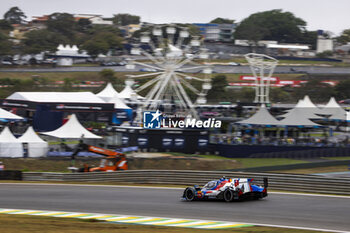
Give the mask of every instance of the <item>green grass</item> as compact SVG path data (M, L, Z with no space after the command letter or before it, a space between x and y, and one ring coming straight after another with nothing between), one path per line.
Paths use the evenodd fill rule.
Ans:
M241 163L244 168L245 168L268 166L287 165L292 164L296 164L307 163L304 161L292 159L278 158L235 158L235 160Z
M348 157L322 157L323 159L334 160L350 160L350 156L346 156Z
M261 166L273 166L284 165L295 164L308 163L305 161L292 159L282 158L229 158L217 155L192 155L180 153L168 153L175 156L192 157L197 157L210 159L229 160L234 160L240 163L240 168L263 167Z
M58 145L62 143L61 141L51 141L47 143L50 145ZM63 143L65 144L77 144L80 142L76 140L74 141L67 141Z
M313 168L297 169L278 171L275 172L280 173L285 173L302 174L312 174L319 173L338 172L344 172L349 171L348 166L346 165L340 165L336 166L322 167Z
M199 155L193 154L188 154L176 152L168 152L167 154L173 155L173 156L190 157L194 157L210 159L228 160L231 160L231 158L229 158L217 155L211 155L197 154Z
M189 233L227 232L238 233L277 233L281 232L288 233L307 233L318 232L316 231L270 227L264 227L258 226L235 228L231 228L223 230L210 230L175 227L152 226L148 225L126 224L105 223L107 222L97 220L66 218L61 218L37 216L19 215L0 214L0 218L1 232L12 233L34 233L38 232L53 233L59 233L63 232L68 233L93 233L97 232L114 233Z

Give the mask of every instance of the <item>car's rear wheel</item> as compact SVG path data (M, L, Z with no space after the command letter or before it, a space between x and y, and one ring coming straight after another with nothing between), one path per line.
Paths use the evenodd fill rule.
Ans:
M183 197L184 197L186 201L191 201L195 200L195 192L194 188L189 187L185 189Z
M230 202L233 201L234 195L233 191L229 189L226 189L223 194L223 198L226 202Z

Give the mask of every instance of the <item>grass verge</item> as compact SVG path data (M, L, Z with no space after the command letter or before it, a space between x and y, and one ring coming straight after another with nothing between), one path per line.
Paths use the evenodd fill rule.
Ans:
M147 232L158 233L195 233L208 232L208 230L192 229L188 228L170 227L150 226L130 224L112 224L101 221L93 220L71 219L66 219L50 217L19 215L12 215L0 214L0 224L2 232L11 233L32 233L36 232L55 233L59 233L63 232L68 233L93 233L97 232L106 233L112 233L116 232L121 233L143 233ZM234 228L222 230L215 230L215 232L252 233L264 233L268 232L273 233L277 233L281 232L288 233L305 233L312 232L316 233L317 231L268 227L253 226L255 227L250 227Z
M348 167L350 167L346 165L338 165L338 166L320 167L316 168L298 169L287 170L277 171L279 173L286 173L303 174L310 174L319 173L338 172L342 172L349 171Z

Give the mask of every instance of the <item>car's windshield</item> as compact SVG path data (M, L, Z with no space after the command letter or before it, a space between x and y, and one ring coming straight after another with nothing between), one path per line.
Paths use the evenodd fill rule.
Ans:
M206 189L211 189L215 187L217 182L215 181L211 181L207 183L204 187Z

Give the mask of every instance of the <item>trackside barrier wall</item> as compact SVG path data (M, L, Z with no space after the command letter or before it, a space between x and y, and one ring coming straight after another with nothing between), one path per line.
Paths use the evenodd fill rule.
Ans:
M21 171L13 170L1 170L0 173L0 180L22 180L22 173Z
M100 173L43 173L27 172L23 173L23 180L30 181L57 181L80 182L111 182L126 183L149 184L195 185L193 184L203 185L213 179L217 179L223 176L230 177L247 178L253 178L259 184L263 185L263 177L269 177L269 188L274 190L293 191L332 194L350 195L350 179L344 178L329 178L312 175L283 174L269 173L234 172L220 171L191 171L175 170L171 171L167 170L127 170L129 171L124 171Z

